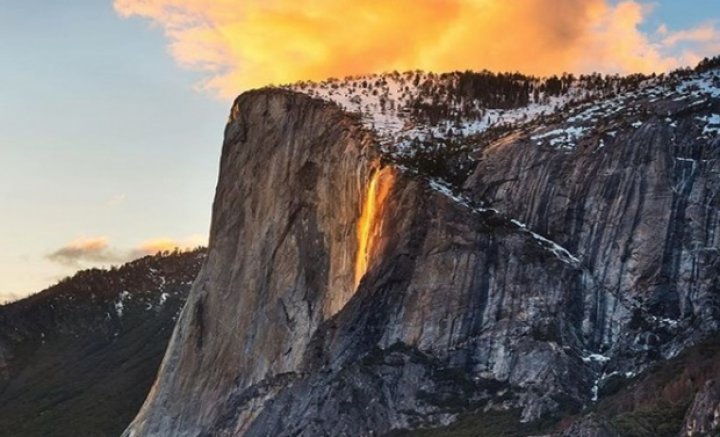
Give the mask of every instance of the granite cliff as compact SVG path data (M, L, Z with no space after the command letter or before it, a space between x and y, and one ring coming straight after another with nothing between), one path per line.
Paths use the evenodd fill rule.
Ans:
M178 321L153 389L125 436L263 436L374 435L457 424L474 413L489 423L502 414L520 436L539 431L601 436L616 426L587 413L620 387L647 376L656 366L717 334L720 315L718 238L720 197L720 71L710 64L662 78L609 78L597 86L594 77L556 82L509 76L497 80L513 82L526 98L501 101L472 84L486 82L486 77L406 75L413 88L399 74L376 79L380 92L369 91L367 79L249 91L235 100L225 134L207 256ZM681 418L671 433L717 430L718 392L713 371L701 373L708 383L687 388Z

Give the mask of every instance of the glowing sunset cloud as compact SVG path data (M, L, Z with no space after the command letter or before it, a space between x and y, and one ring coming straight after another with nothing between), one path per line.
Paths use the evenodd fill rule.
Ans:
M121 258L110 248L107 237L95 237L89 238L77 239L58 249L47 256L49 260L70 266L77 266L84 262L103 263L119 261Z
M566 71L619 73L663 71L681 65L693 64L702 57L720 51L720 37L712 24L670 33L664 25L651 35L640 32L639 26L652 7L637 1L624 1L614 4L605 0L279 0L115 0L115 9L121 15L146 17L162 27L170 41L172 53L181 65L207 72L204 87L228 98L247 88L294 81L398 70L421 69L439 71L474 69L507 70L543 75Z
M145 255L153 255L159 252L168 251L172 251L176 249L181 251L188 250L207 245L207 238L201 235L193 235L180 240L165 237L144 241L131 253L133 258Z
M129 250L124 250L111 246L107 237L99 237L78 239L70 242L45 256L49 260L63 265L77 267L89 265L116 264L126 262L147 255L153 255L159 252L176 250L184 251L207 245L207 237L200 235L192 235L181 239L174 239L165 237L152 239L141 242L137 247Z

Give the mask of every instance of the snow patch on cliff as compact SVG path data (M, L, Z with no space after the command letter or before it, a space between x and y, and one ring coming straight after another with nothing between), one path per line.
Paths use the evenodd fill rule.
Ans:
M569 251L557 243L537 233L530 230L527 225L515 219L510 219L509 221L523 231L529 233L534 240L544 249L548 250L560 260L575 267L580 267L581 261ZM430 188L450 199L454 202L471 210L476 213L480 213L491 212L499 214L498 209L475 206L471 200L461 195L454 193L450 185L444 181L437 179L430 179L429 184Z
M566 128L552 130L544 133L532 136L531 139L540 145L544 144L544 140L548 140L549 146L570 150L575 149L577 141L583 137L588 129L580 126L571 126Z
M125 304L124 306L126 300L130 299L131 295L128 291L122 291L115 302L114 306L118 317L122 317L124 312L125 306Z

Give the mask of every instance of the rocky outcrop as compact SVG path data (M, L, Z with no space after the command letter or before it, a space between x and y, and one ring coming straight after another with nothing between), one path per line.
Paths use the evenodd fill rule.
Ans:
M598 418L593 414L589 414L573 423L559 435L563 437L620 437L621 435L611 424L604 420Z
M708 381L701 391L697 393L685 419L685 423L681 435L690 437L695 436L702 436L709 435L720 432L720 384L717 380L713 379Z
M313 335L322 322L332 317L354 295L354 275L357 248L356 223L370 175L379 168L379 157L372 147L372 139L351 117L330 106L298 94L281 91L250 92L237 99L227 128L213 213L208 259L196 280L166 355L156 386L128 434L195 435L219 425L221 406L232 401L231 396L249 389L259 392L233 422L240 428L248 425L277 387L273 380L287 373L299 372Z
M612 124L589 135L574 148L541 147L533 141L546 133L516 131L477 150L477 169L465 184L468 196L417 175L413 168L395 166L380 155L376 134L333 104L290 91L273 89L248 92L236 100L226 132L212 221L209 252L178 323L153 390L126 435L250 435L376 435L396 430L448 424L467 411L506 412L522 422L579 411L625 379L718 329L716 139L692 137L701 129L691 121L716 107L687 110L666 101L650 103L642 124ZM674 111L680 127L670 130L657 114Z

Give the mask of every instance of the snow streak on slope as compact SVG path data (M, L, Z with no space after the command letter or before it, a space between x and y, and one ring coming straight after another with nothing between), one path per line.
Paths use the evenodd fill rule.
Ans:
M706 104L712 99L720 99L720 70L712 70L682 78L677 76L650 78L643 80L635 90L568 108L568 116L560 120L562 127L549 130L541 127L531 138L538 146L548 145L561 150L574 150L580 141L590 133L599 132L599 126L603 124L603 130L610 136L614 136L617 130L630 126L637 129L642 127L646 119L652 116L663 116L670 127L678 127L673 115L678 111ZM700 127L702 136L709 139L720 131L720 118L715 118L716 113L697 118L702 123ZM602 148L604 144L602 140L597 144ZM675 103L668 107L662 103ZM665 110L664 114L659 112L661 107Z

